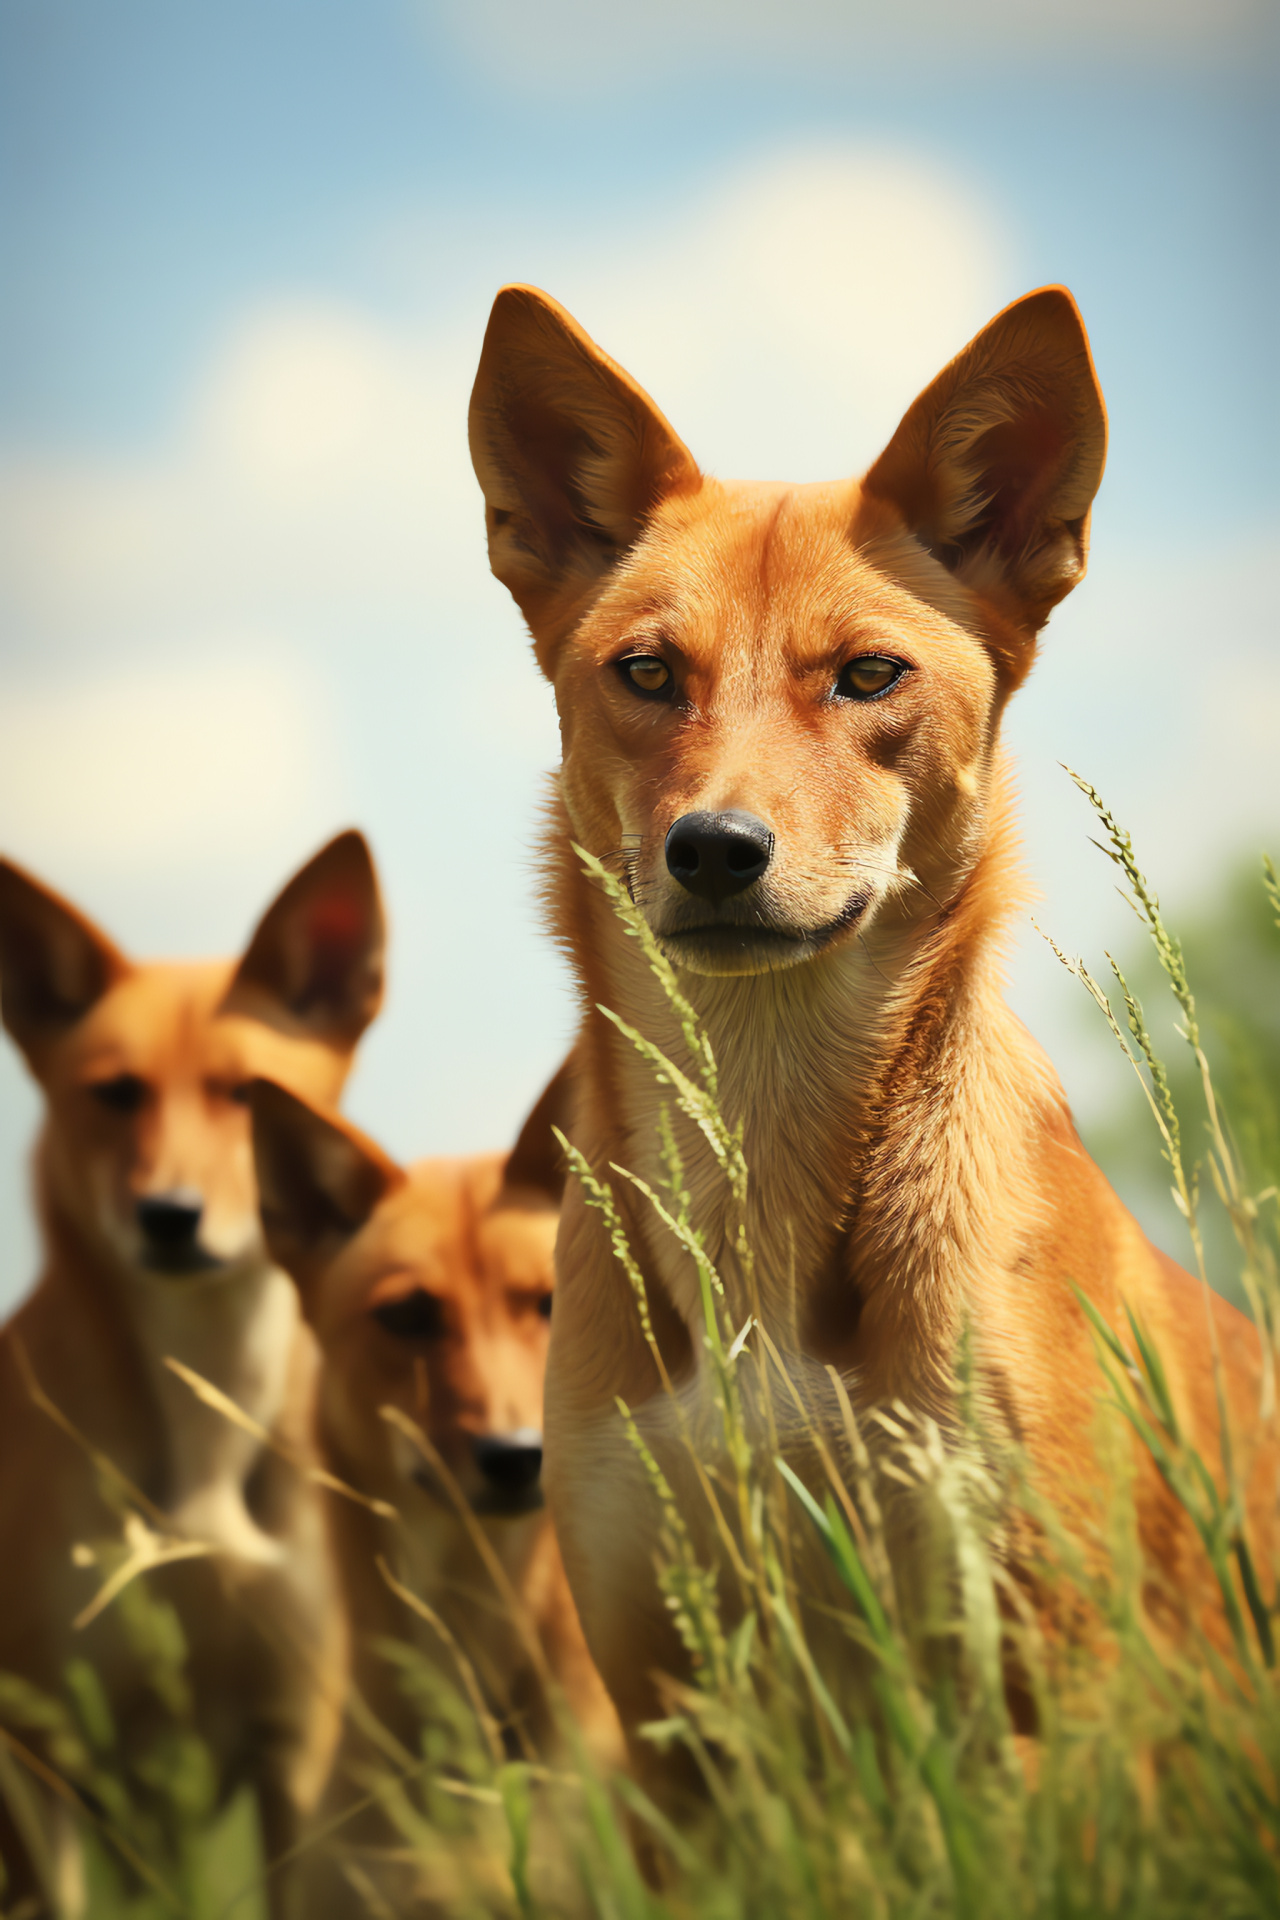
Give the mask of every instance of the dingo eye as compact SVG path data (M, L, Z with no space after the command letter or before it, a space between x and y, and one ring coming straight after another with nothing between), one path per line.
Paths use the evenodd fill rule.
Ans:
M398 1299L373 1308L371 1315L387 1332L398 1338L425 1340L437 1339L446 1329L442 1301L420 1288Z
M902 662L876 653L854 657L842 668L836 684L837 697L858 700L867 700L885 692L901 678L906 669Z
M633 689L648 697L663 697L669 693L673 684L671 671L664 661L652 654L638 653L623 658L617 662L618 668Z
M546 1293L538 1298L536 1310L541 1317L550 1320L552 1313L552 1305L553 1297L551 1293Z
M137 1113L145 1103L147 1096L147 1085L141 1078L132 1074L124 1073L91 1085L88 1090L98 1102L112 1111L128 1114Z

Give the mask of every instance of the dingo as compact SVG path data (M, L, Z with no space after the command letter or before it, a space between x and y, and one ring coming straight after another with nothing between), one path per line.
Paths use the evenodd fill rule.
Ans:
M706 478L656 407L549 297L513 286L495 301L473 394L470 444L486 502L490 563L522 609L558 704L564 752L546 881L555 932L571 954L586 1012L575 1140L601 1174L612 1162L660 1181L655 1119L662 1091L632 1047L595 1009L602 1002L683 1063L689 1056L667 1001L570 843L616 865L712 1038L728 1122L743 1121L761 1305L773 1337L820 1392L830 1363L864 1409L892 1400L945 1421L958 1334L970 1319L988 1418L1020 1441L1059 1504L1078 1513L1099 1479L1089 1440L1100 1379L1073 1280L1117 1326L1126 1300L1146 1319L1169 1364L1176 1399L1202 1445L1217 1448L1206 1304L1187 1275L1151 1247L1082 1150L1053 1070L1000 997L1001 952L1020 893L998 727L1005 701L1028 673L1045 617L1084 574L1091 503L1104 466L1105 417L1081 320L1068 292L1047 287L1003 311L921 394L864 480L799 486ZM646 1429L673 1483L688 1483L631 1297L600 1221L571 1190L563 1215L547 1393L547 1488L587 1640L627 1727L661 1711L653 1673L686 1668L651 1568L657 1517L614 1410L615 1395L644 1410ZM619 1194L645 1272L659 1345L688 1407L700 1401L701 1315L694 1267L647 1210ZM726 1224L730 1199L699 1130L679 1119L687 1182L740 1326L750 1306ZM1194 1545L1148 1462L1137 1483L1143 1535L1179 1587L1188 1581ZM1247 1322L1217 1299L1210 1303L1235 1407L1257 1408L1258 1348Z
M118 1533L89 1447L105 1456L147 1503L131 1524L216 1550L157 1573L157 1589L176 1604L188 1642L196 1727L211 1749L226 1790L245 1777L255 1782L268 1858L292 1844L298 1813L322 1788L336 1726L334 1701L322 1682L336 1649L319 1506L305 1481L249 1433L203 1403L164 1364L172 1356L209 1380L260 1425L301 1448L308 1432L315 1350L299 1321L295 1288L269 1260L258 1219L245 1088L263 1072L324 1101L336 1098L381 996L384 929L374 871L362 837L343 833L296 875L262 919L240 963L133 963L71 906L12 865L0 861L0 1000L4 1020L47 1098L35 1176L46 1250L41 1284L0 1334L0 1667L55 1693L72 1654L92 1661L105 1685L126 1754L154 1732L155 1707L142 1666L130 1657L109 1607L81 1634L72 1626L105 1576L72 1561L72 1547ZM34 1863L7 1828L3 1835L9 1901L39 1900ZM48 1403L81 1437L56 1423Z
M555 1231L565 1181L550 1128L567 1117L567 1069L562 1069L535 1107L511 1153L418 1162L403 1170L348 1123L262 1081L250 1093L263 1226L272 1255L295 1279L323 1356L317 1396L319 1446L328 1468L345 1483L396 1510L397 1523L337 1495L329 1500L336 1557L346 1591L360 1695L411 1755L419 1748L418 1718L375 1638L416 1639L438 1660L449 1661L438 1634L410 1611L378 1571L380 1556L435 1611L471 1662L512 1751L548 1752L557 1733L538 1667L554 1676L588 1737L606 1754L617 1739L616 1721L583 1641L541 1492L543 1375L549 1334ZM347 1841L373 1839L382 1825L375 1816L341 1831ZM541 1657L511 1615L512 1589L541 1647ZM388 1420L387 1410L414 1424L428 1439L425 1456L407 1427ZM352 1799L341 1759L330 1800ZM353 1757L365 1746L355 1729L349 1737ZM461 1496L476 1517L469 1524L458 1507ZM509 1591L495 1584L494 1557Z

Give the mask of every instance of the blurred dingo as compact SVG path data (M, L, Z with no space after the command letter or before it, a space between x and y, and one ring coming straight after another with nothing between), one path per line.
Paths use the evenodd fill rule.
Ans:
M188 1645L196 1729L211 1748L224 1793L246 1778L256 1787L268 1859L292 1845L299 1813L322 1788L337 1722L328 1669L338 1654L320 1508L306 1480L248 1431L203 1402L165 1364L172 1357L208 1380L263 1429L297 1452L308 1440L315 1357L290 1280L270 1261L258 1220L246 1086L264 1072L316 1099L335 1100L382 993L383 918L370 856L360 835L346 832L323 849L280 893L238 963L134 963L73 907L14 866L0 861L0 1009L47 1100L35 1171L46 1258L39 1286L0 1333L0 1668L56 1693L71 1655L88 1658L104 1683L125 1756L141 1754L165 1724L142 1663L132 1655L111 1606L89 1619L104 1576L71 1550L119 1536L123 1518L136 1547L210 1549L155 1573L157 1591L176 1605ZM8 1899L43 1913L33 1835L23 1847L0 1805L0 1851L9 1870ZM284 1898L282 1876L272 1877L274 1911Z
M1103 1476L1090 1442L1100 1378L1074 1282L1119 1329L1126 1302L1144 1319L1165 1359L1181 1419L1211 1459L1219 1457L1212 1349L1221 1346L1231 1413L1247 1436L1258 1412L1259 1351L1252 1327L1150 1245L1082 1149L1053 1069L1000 996L1001 955L1021 893L999 727L1004 704L1030 671L1045 618L1085 572L1091 503L1103 471L1106 420L1081 319L1068 292L1046 287L1008 307L925 388L863 480L810 485L725 483L704 475L659 410L555 302L533 288L507 287L494 304L472 398L470 445L486 504L491 567L518 601L557 699L564 755L545 864L554 931L573 959L584 1014L575 1141L599 1173L616 1164L662 1186L656 1122L666 1090L602 1005L693 1070L679 1022L640 952L573 850L574 842L621 877L712 1040L725 1119L742 1125L758 1299L737 1263L735 1207L703 1133L680 1111L673 1121L706 1250L722 1274L735 1330L757 1310L834 1443L842 1430L830 1365L862 1410L889 1404L954 1424L953 1360L963 1327L971 1326L983 1421L1019 1442L1066 1518L1086 1524ZM660 1517L614 1406L630 1405L693 1526L707 1511L604 1225L571 1187L562 1218L547 1393L547 1490L588 1642L628 1729L664 1710L656 1674L689 1671L652 1569ZM691 1431L715 1438L696 1264L625 1181L613 1185L645 1278L653 1329ZM1138 1519L1172 1604L1213 1587L1186 1520L1147 1457L1137 1472Z
M554 1241L564 1181L551 1128L565 1107L567 1073L563 1068L534 1108L512 1153L420 1161L403 1170L346 1122L262 1081L250 1093L265 1236L275 1259L294 1276L323 1355L317 1402L319 1440L328 1467L344 1482L396 1510L398 1526L341 1497L329 1500L339 1566L348 1592L359 1689L410 1749L417 1746L415 1718L386 1661L368 1646L373 1634L406 1637L415 1620L377 1571L381 1554L442 1619L475 1668L512 1752L545 1752L559 1743L544 1679L557 1681L586 1734L607 1752L617 1724L582 1640L541 1489L543 1381L551 1315ZM439 1638L430 1630L418 1636L439 1656ZM535 1644L512 1613L513 1593Z

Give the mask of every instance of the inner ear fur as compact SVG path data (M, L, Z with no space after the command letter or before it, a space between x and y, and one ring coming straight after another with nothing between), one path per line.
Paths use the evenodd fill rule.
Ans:
M552 642L564 632L606 572L637 537L655 506L667 495L696 488L701 478L693 458L656 406L628 375L600 350L564 309L537 288L510 285L498 293L489 321L471 401L469 427L472 463L485 498L491 569L515 597L537 642Z
M365 1224L383 1197L405 1179L404 1173L377 1145L339 1116L322 1112L272 1081L257 1078L249 1087L254 1156L263 1230L272 1259L294 1277L306 1297L309 1284L346 1241Z
M11 862L0 860L0 1016L14 1040L33 1063L44 1046L81 1018L111 986L131 971L130 963L104 933L68 902Z
M1059 286L1030 293L1004 310L947 366L910 407L890 442L863 480L863 493L895 506L907 529L962 582L996 601L1023 626L1037 631L1054 605L1083 577L1086 568L1090 508L1106 463L1106 417L1083 323L1071 294Z
M329 842L290 880L262 918L239 965L223 1005L223 1012L243 1014L294 1034L299 1029L334 1046L352 1048L377 1013L383 996L386 930L375 867L363 835L350 829Z

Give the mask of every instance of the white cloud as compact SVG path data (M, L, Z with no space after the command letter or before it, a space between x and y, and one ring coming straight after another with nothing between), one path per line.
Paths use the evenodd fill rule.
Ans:
M220 620L298 619L338 596L367 608L426 596L431 586L431 544L462 512L458 483L466 481L464 362L438 341L403 337L369 316L328 304L267 302L244 316L199 376L172 443L157 456L126 462L68 462L15 458L0 468L0 589L20 627L66 634L85 629L186 626L193 608Z
M349 506L353 491L376 481L380 488L421 480L437 464L440 441L460 423L443 412L438 343L402 337L361 313L325 305L266 306L244 318L198 387L192 407L193 438L219 482L252 509L299 519Z
M1012 293L1008 241L992 208L956 175L917 155L888 147L834 144L784 150L739 168L659 240L631 244L618 262L583 265L559 294L594 335L651 391L700 459L715 470L803 478L839 475L870 463L912 397Z
M331 722L315 689L308 687L296 662L269 647L209 635L200 657L190 663L138 665L100 677L9 685L0 712L0 813L6 846L36 866L106 868L118 875L154 873L188 862L221 869L274 844L284 847L287 860L317 801L322 781L332 782L335 753Z
M0 588L19 626L35 633L187 625L192 607L219 621L306 620L318 605L363 616L389 606L419 614L443 602L474 607L485 588L481 514L466 451L466 408L483 314L416 331L334 304L275 301L246 313L198 378L172 445L156 458L111 464L12 458L0 472ZM978 195L920 157L874 148L797 148L751 162L703 193L671 223L632 233L613 250L581 247L563 259L552 289L653 392L701 457L716 470L843 472L869 461L912 395L1009 292L1000 224Z

